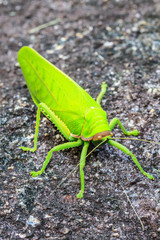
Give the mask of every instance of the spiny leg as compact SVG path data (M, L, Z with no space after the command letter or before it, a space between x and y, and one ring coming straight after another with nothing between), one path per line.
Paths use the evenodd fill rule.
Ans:
M137 159L133 153L129 151L130 150L126 148L126 147L119 143L112 140L108 140L108 143L113 146L114 146L122 151L126 154L130 156L131 156L132 159L142 173L144 175L148 177L149 179L154 180L154 177L149 174L143 170Z
M63 121L46 105L47 104L41 103L38 105L36 121L35 131L34 142L34 146L33 148L21 147L20 148L25 151L29 151L33 152L36 151L37 147L37 143L39 127L40 119L40 113L43 112L43 114L55 124L58 129L68 141L73 141L74 139L71 135L70 131L69 130Z
M102 98L106 92L107 86L107 85L104 81L101 86L101 91L97 97L96 101L100 106L100 101L101 103Z
M127 131L118 118L113 118L110 123L109 125L111 132L112 130L115 126L117 124L118 124L120 128L121 128L125 135L129 135L127 136L132 135L136 136L140 133L139 132L138 130L128 131Z
M53 152L62 150L75 147L81 146L83 143L84 142L80 139L76 140L78 141L73 142L69 142L56 146L49 151L45 160L45 162L44 162L41 170L36 172L34 171L33 171L29 174L32 175L34 177L35 177L42 174L45 170L48 164L49 163L52 156L52 154Z
M77 198L83 198L84 188L85 187L84 180L84 173L83 169L85 165L85 163L87 152L89 145L90 142L84 142L84 145L81 153L80 164L80 173L81 185L81 189L77 195Z
M39 106L37 110L36 123L35 129L34 142L34 147L33 148L29 148L21 146L20 148L25 151L28 151L35 152L37 148L37 144L38 134L39 128L40 118L40 114L41 112Z
M72 141L75 139L71 136L71 132L70 131L64 122L55 114L53 110L52 110L44 103L40 103L39 106L40 109L45 116L53 123L68 141Z

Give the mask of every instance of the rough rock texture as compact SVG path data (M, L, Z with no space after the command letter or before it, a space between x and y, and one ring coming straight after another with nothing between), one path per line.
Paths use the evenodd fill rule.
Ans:
M107 144L93 152L88 158L85 169L85 193L83 199L77 200L76 196L80 187L79 171L75 172L54 192L55 188L60 182L78 163L80 156L81 148L73 149L55 153L49 166L43 175L34 179L28 174L32 170L40 169L46 155L50 148L65 141L54 126L43 116L41 121L38 145L38 150L34 153L24 152L18 148L22 145L33 146L34 127L36 110L28 91L16 59L18 50L24 45L32 46L45 57L73 78L95 98L99 92L102 81L106 81L108 85L108 90L103 101L103 109L107 111L109 120L116 116L123 122L127 129L137 128L141 133L138 138L160 141L159 137L160 133L160 107L159 103L160 93L160 0L70 0L66 1L58 0L41 0L37 1L21 0L0 0L0 37L0 72L2 105L1 116L1 145L2 151L0 165L0 240L21 239L43 240L48 239L111 239L139 239L143 240L160 239L160 190L159 186L160 172L160 153L159 146L154 144L135 141L120 141L134 153L145 170L155 177L154 182L143 176L129 157ZM43 28L36 32L33 28L54 20L56 24ZM127 199L126 192L144 226L144 232L140 222ZM117 126L114 132L114 136L124 136Z

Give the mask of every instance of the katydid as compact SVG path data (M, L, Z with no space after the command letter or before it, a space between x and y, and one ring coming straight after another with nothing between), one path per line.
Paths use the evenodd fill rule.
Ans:
M117 123L125 135L132 135L136 136L139 134L138 130L128 131L126 130L118 118L115 118L108 123L106 112L102 108L100 104L101 100L107 89L107 85L104 81L101 87L101 91L96 100L96 101L72 79L37 53L36 51L29 47L22 47L18 54L18 59L27 85L32 98L37 107L37 112L35 132L34 143L34 147L32 148L20 147L25 151L36 151L37 147L37 142L41 112L52 122L69 142L61 144L52 148L48 153L41 170L36 172L32 171L30 174L34 177L42 174L50 161L53 152L65 149L76 147L83 145L80 160L80 170L81 188L76 198L82 198L84 191L84 169L87 152L90 142L97 143L107 139L107 143L119 149L130 156L141 172L150 179L154 179L152 176L143 170L137 159L126 147L112 139L113 134L112 131Z

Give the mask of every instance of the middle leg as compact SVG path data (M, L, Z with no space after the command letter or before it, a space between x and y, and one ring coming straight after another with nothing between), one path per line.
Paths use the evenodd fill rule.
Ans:
M51 157L52 157L52 153L58 151L70 148L81 146L83 143L84 142L80 139L78 139L78 140L74 142L70 142L64 143L54 147L49 151L47 156L44 162L41 170L36 172L34 171L33 171L29 174L34 177L35 177L42 174L45 170L50 161Z
M111 132L117 123L118 124L120 128L121 128L125 135L129 135L127 136L132 135L136 136L140 133L139 132L138 130L129 131L128 132L118 118L113 118L110 123L109 125Z
M87 152L90 142L84 142L84 144L81 155L80 162L80 173L81 185L81 189L77 195L77 198L83 198L84 188L84 173L83 169L85 165L85 163Z

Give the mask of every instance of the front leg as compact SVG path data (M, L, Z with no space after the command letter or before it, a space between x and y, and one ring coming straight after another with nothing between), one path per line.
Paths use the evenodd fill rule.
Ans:
M84 181L84 173L83 168L85 167L85 163L87 152L89 145L90 142L84 142L84 144L81 155L80 162L80 173L81 185L81 189L79 193L77 194L77 198L83 198L84 188L84 184L85 186Z
M113 118L110 123L109 125L111 132L117 123L118 124L120 128L121 128L125 135L129 135L127 136L132 135L136 136L140 133L139 132L138 130L128 131L127 131L118 118Z
M35 177L42 174L45 170L50 161L53 152L62 150L75 147L81 146L83 143L84 142L80 139L76 140L78 141L73 142L69 142L56 146L49 151L45 160L45 162L44 162L41 170L36 172L34 171L33 171L29 174L33 176L34 177Z

